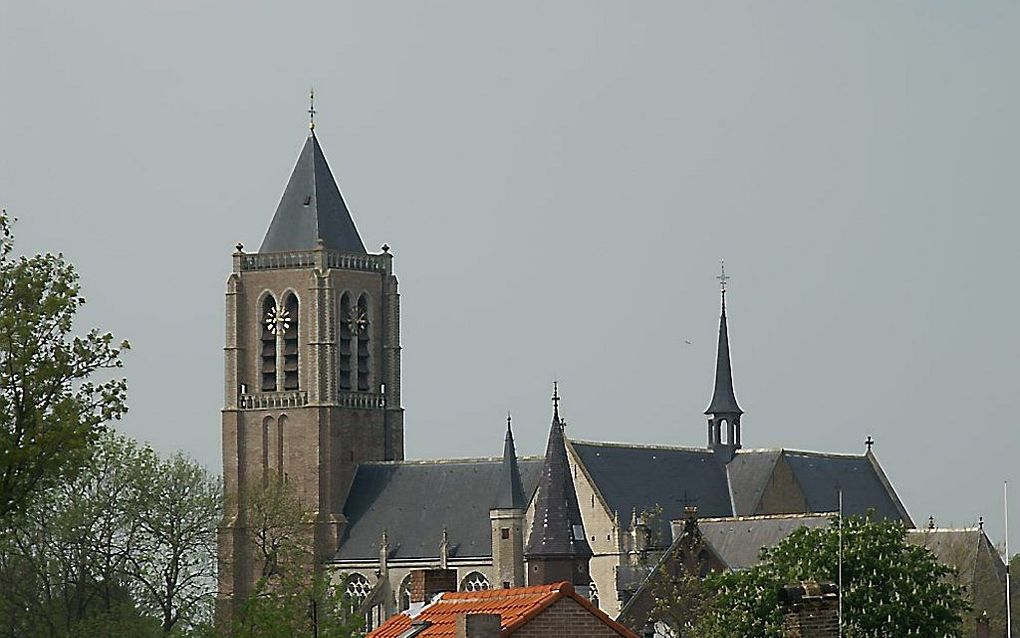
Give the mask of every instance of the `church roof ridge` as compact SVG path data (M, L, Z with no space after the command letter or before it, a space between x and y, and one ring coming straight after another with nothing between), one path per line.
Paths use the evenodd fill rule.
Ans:
M823 458L861 459L866 458L866 454L861 454L838 452L826 452L788 448L778 448L779 451L785 453Z
M838 512L804 512L802 513L768 514L760 515L753 515L697 518L698 523L709 522L709 523L722 522L768 521L773 520L800 519L829 517L838 515ZM675 519L670 523L679 523L685 519Z
M359 463L359 465L366 466L398 466L421 465L443 465L462 464L487 462L496 463L502 463L503 456L489 456L484 457L445 458L439 459L413 459L382 461L364 461ZM540 461L545 457L538 455L517 456L519 461Z
M571 445L585 445L606 447L655 450L696 452L708 453L712 452L711 448L691 446L679 446L663 444L652 444L602 441L598 441L575 439L567 439Z
M985 531L980 527L975 526L971 527L956 528L946 527L924 528L908 528L906 531L910 533L975 533Z

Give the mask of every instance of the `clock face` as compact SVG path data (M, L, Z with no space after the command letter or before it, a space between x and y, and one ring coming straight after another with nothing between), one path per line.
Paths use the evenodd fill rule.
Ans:
M357 335L361 334L366 330L368 322L366 314L363 308L355 306L350 311L347 320L350 331L353 335Z
M273 334L282 333L289 329L291 324L291 319L289 315L289 311L285 308L279 307L273 307L267 313L264 322L268 330Z

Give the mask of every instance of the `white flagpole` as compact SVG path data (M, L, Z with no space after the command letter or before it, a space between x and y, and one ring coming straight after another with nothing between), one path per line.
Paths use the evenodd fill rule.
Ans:
M1010 583L1011 579L1010 574L1009 565L1011 557L1009 553L1008 511L1008 480L1004 484L1004 502L1005 536L1006 570L1006 603L1007 637L1012 638L1012 625L1010 603Z
M840 488L838 494L839 510L838 547L838 632L839 638L842 638L843 618L842 604L843 592L842 546L843 512L843 500L842 489Z

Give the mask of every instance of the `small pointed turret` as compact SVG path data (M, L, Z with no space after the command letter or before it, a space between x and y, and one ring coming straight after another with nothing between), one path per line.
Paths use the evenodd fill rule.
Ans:
M511 418L508 412L502 463L500 471L500 477L495 498L492 509L525 509L527 505L524 495L511 426Z
M326 249L352 253L365 254L366 250L315 135L314 128L306 140L260 249L260 253L308 250L317 248L320 240Z
M558 411L559 395L554 389L554 412L542 472L537 490L534 516L525 554L529 585L546 584L569 580L580 592L587 592L591 580L588 565L593 553L586 537L568 459L562 423Z
M491 533L493 566L501 586L505 588L524 586L524 571L523 546L524 514L528 504L521 481L511 426L511 418L508 412L503 454L495 497L489 512Z
M721 285L721 309L714 389L710 404L705 413L709 419L709 446L722 455L724 462L731 460L736 450L741 447L740 417L743 413L736 400L733 386L728 337L728 329L726 311L726 283L729 278L726 274L723 261L719 278Z

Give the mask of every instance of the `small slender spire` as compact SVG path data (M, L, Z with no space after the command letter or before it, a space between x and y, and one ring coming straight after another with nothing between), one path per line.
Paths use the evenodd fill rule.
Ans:
M717 277L721 284L721 296L722 300L718 342L716 371L713 396L710 405L704 414L739 415L743 413L736 401L733 385L728 338L728 328L726 312L726 286L730 277L725 275L724 260L721 264L721 274Z
M309 129L314 136L315 124L314 117L317 112L314 107L314 88L311 88L309 94L309 107L308 111L309 117Z
M554 389L552 399L554 410L553 420L555 423L559 423L560 419L558 410L560 399L558 392L558 381L554 380Z
M520 474L511 426L511 416L508 411L504 448L499 481L492 509L513 509L524 510L527 506Z

